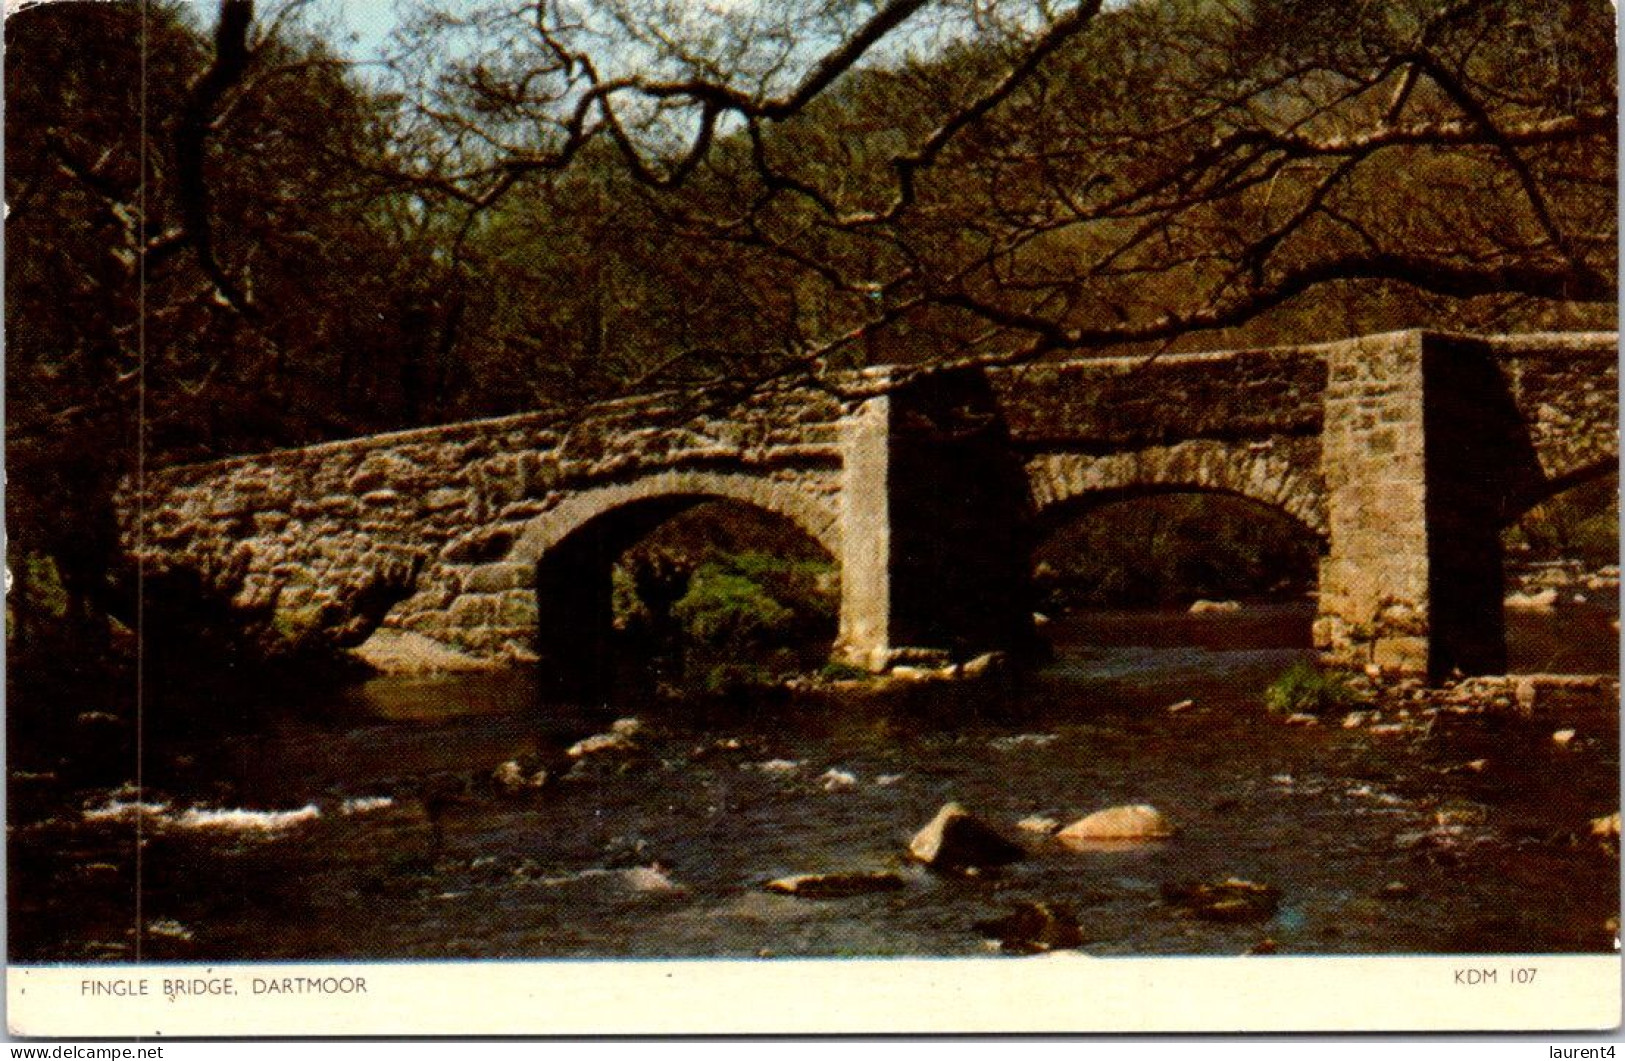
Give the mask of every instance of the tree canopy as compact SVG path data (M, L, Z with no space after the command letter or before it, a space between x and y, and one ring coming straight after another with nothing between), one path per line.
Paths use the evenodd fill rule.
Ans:
M568 262L568 243L548 238L531 250L588 279L570 313L628 310L604 351L649 366L620 381L763 378L866 361L1009 360L1097 350L1320 338L1402 325L1542 327L1611 322L1615 293L1615 77L1611 7L1598 2L1392 0L1360 6L1316 0L1146 0L1107 7L991 0L712 6L699 14L669 4L609 1L427 8L400 60L401 128L415 148L395 173L421 196L462 217L471 261L537 214L572 231L582 203L595 239L583 260ZM682 307L651 351L635 318L664 320L668 303ZM613 277L623 256L642 286L634 298ZM653 241L667 268L650 270L633 248Z

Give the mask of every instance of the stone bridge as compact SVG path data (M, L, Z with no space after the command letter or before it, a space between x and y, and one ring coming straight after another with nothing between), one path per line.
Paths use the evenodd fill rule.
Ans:
M1536 502L1618 464L1616 335L1582 334L1475 337L1405 331L1309 347L1091 360L908 375L899 369L873 368L824 390L807 387L763 390L724 413L687 410L672 396L605 403L567 420L539 413L403 432L162 470L148 475L143 535L129 535L151 562L207 568L235 557L247 567L242 599L272 600L290 622L343 623L354 588L389 571L402 583L382 625L425 635L477 656L537 662L566 691L591 691L608 656L611 564L624 549L680 510L707 499L727 498L783 516L825 547L841 569L838 657L877 670L916 655L1022 648L1031 637L1030 551L1047 526L1106 501L1154 492L1215 491L1251 499L1290 515L1323 544L1316 642L1332 660L1437 675L1497 671L1505 667L1500 531Z

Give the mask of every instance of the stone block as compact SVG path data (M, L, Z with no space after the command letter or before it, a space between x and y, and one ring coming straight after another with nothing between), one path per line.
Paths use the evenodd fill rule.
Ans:
M466 506L470 500L470 496L466 490L441 488L430 491L424 502L424 508L431 512L441 512Z
M441 552L441 559L449 563L488 563L502 559L511 547L515 536L514 530L503 527L488 527L474 531L451 542Z
M535 585L535 566L527 563L489 563L470 570L463 580L463 588L466 593L498 593L503 591L531 587Z
M1429 638L1418 636L1379 637L1372 646L1372 662L1384 670L1414 673L1426 673L1429 662Z
M498 598L490 595L472 594L466 593L453 601L448 612L448 620L451 625L464 628L488 625L495 620Z
M321 510L331 516L341 519L352 518L360 512L360 505L356 498L346 495L329 495L320 501Z
M539 610L535 594L527 591L511 591L502 595L497 608L497 622L504 627L533 631L537 625Z
M284 512L260 512L253 516L254 527L257 533L262 535L275 533L283 529L289 521L289 515Z

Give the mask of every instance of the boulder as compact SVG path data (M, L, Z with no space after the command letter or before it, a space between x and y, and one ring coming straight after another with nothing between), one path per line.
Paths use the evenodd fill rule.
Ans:
M1070 824L1057 834L1058 839L1067 844L1087 844L1103 841L1138 841L1166 839L1174 834L1175 828L1169 820L1153 806L1142 804L1114 807L1095 812Z
M831 768L819 777L823 789L830 792L851 790L857 786L858 779L853 773L835 768Z
M1434 813L1435 824L1442 827L1465 826L1482 826L1489 818L1489 808L1485 805L1462 799L1452 799L1439 806Z
M970 680L981 680L999 674L1007 668L1008 657L1003 652L990 652L978 656L963 664L960 673L963 678Z
M1079 947L1084 941L1082 930L1074 913L1065 904L1042 902L1022 902L1008 915L994 920L978 923L975 927L982 935L999 940L1002 949L1010 952L1028 954Z
M594 755L612 752L630 751L633 746L631 741L623 735L611 733L599 733L582 739L571 746L567 751L569 757L579 759Z
M1220 601L1198 600L1189 607L1188 613L1192 615L1217 614L1232 614L1240 611L1241 605L1235 601Z
M525 759L514 759L503 762L493 770L490 780L499 793L516 796L545 787L550 779L547 769Z
M626 752L634 749L634 739L643 729L642 723L637 718L623 718L612 723L610 731L606 733L595 734L578 741L567 750L569 757L579 759L591 755L609 752Z
M953 676L951 668L926 667L909 664L901 664L891 667L886 676L898 683L915 683L945 680Z
M1032 815L1017 821L1017 828L1023 831L1047 835L1053 835L1060 827L1060 823L1056 819L1042 815Z
M953 872L971 871L1008 864L1024 857L1025 853L1021 847L1005 838L989 825L972 815L957 803L948 803L942 807L932 821L917 833L910 842L908 851L911 857L935 869Z
M1219 882L1166 885L1162 888L1163 901L1180 916L1230 923L1260 920L1271 917L1279 906L1280 892L1275 887L1233 877Z
M1556 605L1558 598L1558 591L1554 588L1549 588L1529 594L1515 592L1507 595L1504 600L1504 606L1508 608L1526 610L1550 610Z
M765 889L776 893L811 899L832 899L901 889L906 883L902 875L889 871L861 871L798 875L771 880L764 885Z
M688 891L685 887L671 878L662 865L657 863L647 866L632 867L621 872L621 877L626 887L635 892L653 895L682 895Z
M1616 811L1612 814L1599 817L1591 820L1590 825L1590 831L1592 836L1602 839L1619 839L1621 832L1621 813Z

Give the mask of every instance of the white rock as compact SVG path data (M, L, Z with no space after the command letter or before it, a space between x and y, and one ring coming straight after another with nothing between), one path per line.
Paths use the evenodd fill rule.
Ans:
M1559 746L1567 746L1572 743L1577 735L1577 731L1573 729L1564 729L1553 732L1551 740Z
M858 780L855 774L837 769L831 768L819 777L823 788L827 791L843 791L857 787Z
M1198 600L1189 607L1188 611L1191 615L1214 614L1229 614L1239 612L1242 606L1237 601L1220 601Z
M1151 805L1141 804L1114 807L1095 812L1071 824L1057 834L1063 842L1163 839L1173 835L1175 828L1163 814Z
M572 758L580 759L590 755L616 751L624 751L632 749L632 742L627 735L620 733L602 733L590 736L577 742L567 750L567 755Z
M1538 592L1527 594L1515 592L1507 595L1504 600L1504 606L1508 608L1527 610L1548 610L1553 608L1559 599L1557 589L1549 587Z
M646 893L667 894L675 894L687 891L684 887L673 880L657 865L643 867L636 867L626 870L623 874L623 880L628 887L635 891Z

